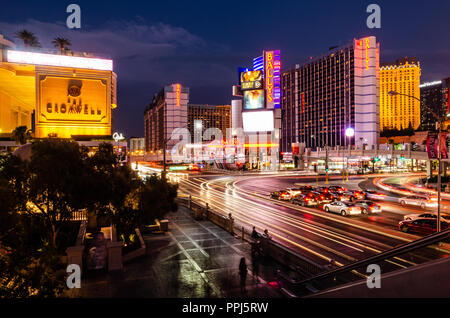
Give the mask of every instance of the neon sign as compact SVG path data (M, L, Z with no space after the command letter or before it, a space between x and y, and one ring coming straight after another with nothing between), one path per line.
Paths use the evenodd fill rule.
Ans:
M180 84L176 84L176 105L179 106L180 106L181 96L181 86Z
M267 52L266 55L266 70L265 74L266 80L266 94L267 102L273 102L273 73L274 69L273 64L273 52Z
M370 69L369 68L369 51L370 47L369 38L366 38L365 41L365 56L366 70Z
M13 63L33 64L38 65L43 65L65 67L69 67L89 69L109 71L113 71L113 61L108 59L91 58L60 55L39 53L8 50L7 53L7 61Z
M280 80L281 82L280 75L281 67L280 54L280 50L274 51L266 51L264 55L265 65L265 75L266 103L266 108L279 108L280 106L281 89Z

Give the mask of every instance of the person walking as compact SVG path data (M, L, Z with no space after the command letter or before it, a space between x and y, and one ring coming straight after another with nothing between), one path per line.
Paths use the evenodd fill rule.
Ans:
M253 228L251 236L252 239L257 240L259 238L259 234L257 233L256 228L254 225Z
M244 295L246 295L246 283L247 271L247 267L246 262L244 257L242 257L240 261L239 267L240 283L241 293Z

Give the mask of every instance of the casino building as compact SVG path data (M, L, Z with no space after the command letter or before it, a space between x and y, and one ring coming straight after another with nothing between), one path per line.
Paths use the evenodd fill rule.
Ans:
M374 147L379 144L379 44L374 36L364 38L355 39L345 45L331 48L328 52L318 57L312 58L303 64L299 64L290 70L283 72L281 79L281 91L282 95L281 104L282 115L281 152L291 152L294 144L302 144L308 148L356 145L360 146L364 144L369 147ZM347 137L346 133L349 129L354 132L353 136Z
M266 50L261 56L254 58L252 68L238 68L238 84L233 86L233 96L236 98L232 100L232 140L228 140L235 144L235 154L231 161L235 161L238 165L245 164L246 169L269 170L277 170L279 162L279 142L281 123L281 66L281 55L280 50Z
M54 137L88 141L94 139L111 139L112 111L116 106L116 83L117 77L113 70L113 63L111 59L100 58L87 53L78 53L69 51L64 54L56 53L58 51L22 51L14 49L14 44L0 35L0 133L2 137L8 137L17 126L25 126L33 131L33 138L45 138Z

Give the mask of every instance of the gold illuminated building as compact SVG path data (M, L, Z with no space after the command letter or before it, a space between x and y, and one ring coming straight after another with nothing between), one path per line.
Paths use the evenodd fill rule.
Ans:
M393 129L405 129L410 126L414 129L418 128L420 124L420 82L421 71L420 64L416 58L406 58L398 59L394 64L383 64L380 68L380 130ZM404 95L398 95L391 96L387 93L394 91ZM405 95L413 96L419 99L412 98Z
M116 106L116 75L112 70L112 60L96 58L84 53L78 54L70 52L63 55L35 52L20 51L13 49L14 45L0 35L0 134L7 136L17 127L26 125L28 129L34 128L34 137L39 138L55 137L62 138L72 138L80 136L90 136L94 137L111 136L112 109Z

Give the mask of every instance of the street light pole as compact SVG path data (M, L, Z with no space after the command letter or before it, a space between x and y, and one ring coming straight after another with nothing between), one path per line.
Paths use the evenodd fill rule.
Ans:
M438 116L435 112L423 103L422 104L433 116L437 120L436 124L438 125L438 169L437 186L438 198L437 221L437 232L441 232L441 223L440 225L441 219L441 162L442 158L441 151L441 140L442 124L443 120L442 115ZM421 104L421 100L417 97L401 93L394 91L389 91L387 94L391 96L400 95L412 98L418 100Z

